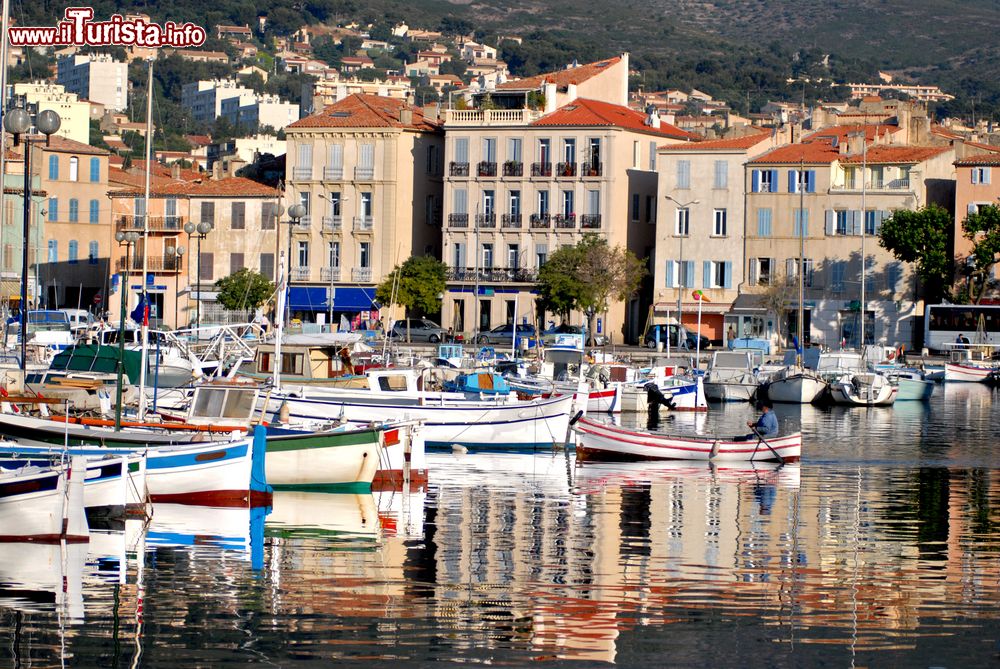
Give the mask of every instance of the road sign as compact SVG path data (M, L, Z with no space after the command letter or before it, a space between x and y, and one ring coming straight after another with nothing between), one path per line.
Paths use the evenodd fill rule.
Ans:
M101 303L103 299L101 295L99 294L95 294L93 298L94 305L95 304L101 304Z

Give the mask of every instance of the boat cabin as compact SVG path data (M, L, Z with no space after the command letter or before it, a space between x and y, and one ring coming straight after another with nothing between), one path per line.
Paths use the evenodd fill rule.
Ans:
M372 359L373 349L363 343L357 334L326 333L321 335L290 335L282 341L280 363L276 363L275 344L271 342L259 344L251 370L242 370L244 375L259 379L263 379L274 374L276 364L280 364L279 371L283 380L294 382L304 382L321 381L359 374L373 366Z

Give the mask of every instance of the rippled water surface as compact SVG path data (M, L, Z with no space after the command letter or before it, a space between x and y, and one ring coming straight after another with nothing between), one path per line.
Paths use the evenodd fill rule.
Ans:
M803 462L785 467L683 463L577 464L564 452L529 455L431 455L431 482L426 492L365 495L277 493L270 513L157 505L150 525L94 531L89 545L58 547L0 544L0 666L332 666L415 666L446 662L521 666L541 661L569 666L928 666L1000 666L1000 394L981 385L938 387L930 404L902 403L886 410L778 406L783 430L804 430ZM752 414L748 405L729 405L704 416L680 415L660 423L663 431L733 434Z

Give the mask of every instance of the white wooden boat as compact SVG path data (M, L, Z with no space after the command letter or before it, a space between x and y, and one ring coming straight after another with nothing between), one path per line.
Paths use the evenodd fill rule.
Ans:
M949 361L945 363L944 380L948 382L963 382L984 383L989 382L996 377L998 367L987 359L987 355L982 351L969 348L959 348L951 350Z
M267 440L265 465L267 480L274 488L319 489L329 492L339 492L368 493L380 462L380 458L385 432L382 428L368 427L360 429L340 429L326 432L277 434L270 435Z
M775 453L786 462L798 460L801 454L802 437L800 432L766 439L771 449L757 439L750 441L737 441L731 438L716 438L700 436L674 436L631 430L582 418L573 426L579 437L577 445L577 459L654 459L732 461L770 461L779 459Z
M68 463L44 467L29 464L20 468L0 470L0 542L84 542L88 540L88 527L83 506L83 482L86 466L84 458L73 457Z
M802 404L809 404L817 400L827 388L827 382L812 370L799 366L793 365L784 368L772 374L767 385L767 396L772 402Z
M715 351L713 355L709 368L704 377L704 390L706 398L710 401L751 401L757 389L758 382L754 369L754 357L751 352L743 351Z
M852 406L890 406L895 402L898 392L898 386L892 385L885 376L872 372L846 374L830 384L831 397L835 403Z

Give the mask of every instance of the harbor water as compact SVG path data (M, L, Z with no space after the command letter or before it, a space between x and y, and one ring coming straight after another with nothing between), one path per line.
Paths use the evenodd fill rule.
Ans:
M89 544L59 546L0 544L0 667L426 666L432 663L633 667L996 666L1000 659L1000 391L976 384L938 385L930 403L901 402L890 408L776 407L783 431L803 430L803 461L792 465L680 463L576 463L571 453L431 455L426 490L355 495L278 492L269 511L156 505L151 522L93 530ZM727 435L745 431L750 405L713 406L709 415L661 415L660 431Z

